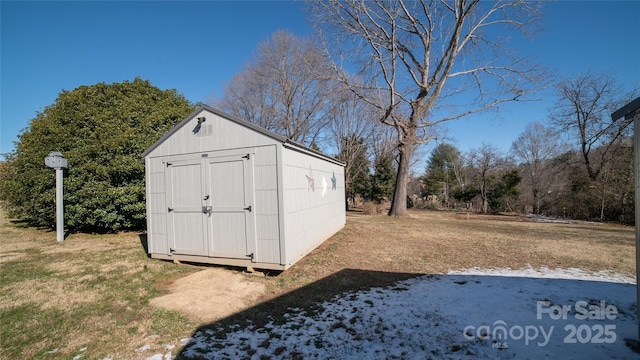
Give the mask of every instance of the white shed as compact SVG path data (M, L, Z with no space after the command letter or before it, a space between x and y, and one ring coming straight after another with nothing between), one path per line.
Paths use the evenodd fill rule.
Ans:
M148 251L152 258L280 270L286 269L341 229L345 223L344 165L335 159L291 141L286 138L246 121L207 106L202 106L182 121L144 152L146 176L147 226Z

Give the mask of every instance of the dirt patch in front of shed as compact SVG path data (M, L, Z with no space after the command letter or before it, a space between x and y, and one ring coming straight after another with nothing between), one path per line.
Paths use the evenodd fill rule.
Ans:
M193 274L177 279L166 287L167 294L150 300L151 305L170 310L179 311L193 319L204 322L212 322L222 319L247 308L255 304L265 291L265 285L248 279L247 276L236 271L218 267L211 267Z

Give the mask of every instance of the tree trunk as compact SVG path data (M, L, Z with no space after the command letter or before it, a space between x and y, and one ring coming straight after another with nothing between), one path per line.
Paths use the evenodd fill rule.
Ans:
M485 178L485 174L483 172L483 179L481 183L480 189L481 205L481 210L483 214L487 214L488 212L488 203L487 186Z
M533 213L537 215L540 214L540 198L539 193L537 189L534 189L533 194L534 203L533 204Z
M603 222L605 217L605 196L606 198L605 187L606 185L603 178L602 191L601 195L600 214L600 221Z
M409 180L410 160L414 150L414 144L411 139L407 139L398 147L399 153L399 162L394 194L391 207L388 213L389 216L403 216L407 214L406 197L407 199L407 185Z

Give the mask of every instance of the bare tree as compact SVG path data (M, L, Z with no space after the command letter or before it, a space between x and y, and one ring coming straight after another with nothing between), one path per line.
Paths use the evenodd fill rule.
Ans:
M473 175L474 182L477 186L478 191L481 201L481 210L484 214L488 213L489 207L489 191L490 183L493 179L497 171L505 167L507 161L494 146L485 144L478 149L472 150L467 154L467 160L468 166Z
M354 184L354 181L367 181L370 171L370 161L368 160L374 128L374 123L369 120L377 115L371 114L374 109L354 96L352 92L343 87L341 91L337 91L332 94L332 99L333 106L327 115L330 139L334 142L333 146L338 150L337 158L345 164L345 186L348 200L353 204L357 193L362 193L366 184Z
M562 155L558 160L563 162L564 170L560 177L566 177L557 181L566 188L558 198L556 194L556 203L561 204L569 216L583 219L606 221L620 221L627 222L633 220L633 189L634 185L633 150L633 141L631 137L625 136L609 148L608 153L605 157L596 180L591 180L584 166L582 154L577 150ZM605 149L604 145L591 150L596 159L601 157L600 152Z
M412 155L418 146L429 141L434 134L429 130L437 124L494 108L503 102L518 100L527 93L538 74L535 68L522 59L510 56L510 51L498 48L508 41L494 37L502 30L503 34L511 30L526 31L536 18L540 3L525 0L481 2L477 0L434 1L422 0L403 1L324 0L310 3L319 31L349 57L334 61L337 76L361 99L378 108L381 115L377 120L395 130L395 144L399 157L397 181L389 215L403 216L406 212L407 185ZM364 83L349 83L349 77L344 76L343 65L345 69L358 68L359 78L370 80ZM458 106L452 99L459 99L465 106Z
M576 146L579 157L579 162L587 180L579 189L583 189L584 203L592 204L592 208L597 203L598 215L601 220L607 218L608 209L617 206L610 206L608 200L613 192L612 184L617 183L617 176L629 177L620 173L617 158L620 149L624 149L631 135L633 119L623 119L611 120L610 114L616 109L638 96L638 88L626 92L610 73L595 73L588 71L557 85L558 100L549 113L553 125L557 131L566 135L568 140ZM586 211L586 216L592 217L592 211Z
M602 171L607 173L602 178L600 216L601 221L608 219L628 223L634 221L634 155L633 142L632 138L627 138L619 142L615 148L610 151L610 158L607 162L607 168Z
M521 163L521 165L524 170L524 179L532 198L533 213L539 214L541 210L541 204L545 197L549 194L557 176L559 167L555 165L555 160L562 152L562 147L557 135L553 130L537 122L534 122L529 124L513 143L511 149Z
M215 103L226 111L278 133L285 135L290 139L308 145L315 141L328 121L324 116L327 111L329 98L332 91L330 76L331 68L321 49L310 40L298 37L286 31L279 31L259 44L252 59L223 89L224 97Z
M621 86L617 84L612 75L607 73L598 74L590 72L586 72L570 80L565 81L557 85L558 100L549 113L553 125L558 132L567 134L579 147L585 169L591 181L597 181L608 155L615 144L631 130L632 119L620 119L613 122L610 117L611 112L620 107L621 103L627 103L637 96L637 90L633 90L624 95Z

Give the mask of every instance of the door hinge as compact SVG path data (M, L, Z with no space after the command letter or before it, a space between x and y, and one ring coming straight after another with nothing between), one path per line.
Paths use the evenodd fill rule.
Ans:
M248 155L242 156L242 158L246 158L248 161L250 158L250 154L246 154Z
M170 253L174 253L175 251L175 249L171 248L169 250Z
M249 207L244 208L244 210L248 210L250 213L252 210L252 206L247 206Z
M169 207L168 210L168 212L170 212L174 210L173 208Z
M251 254L246 255L244 256L251 258L249 259L254 260L254 255L252 252Z
M169 167L171 164L172 163L166 162L166 166Z

